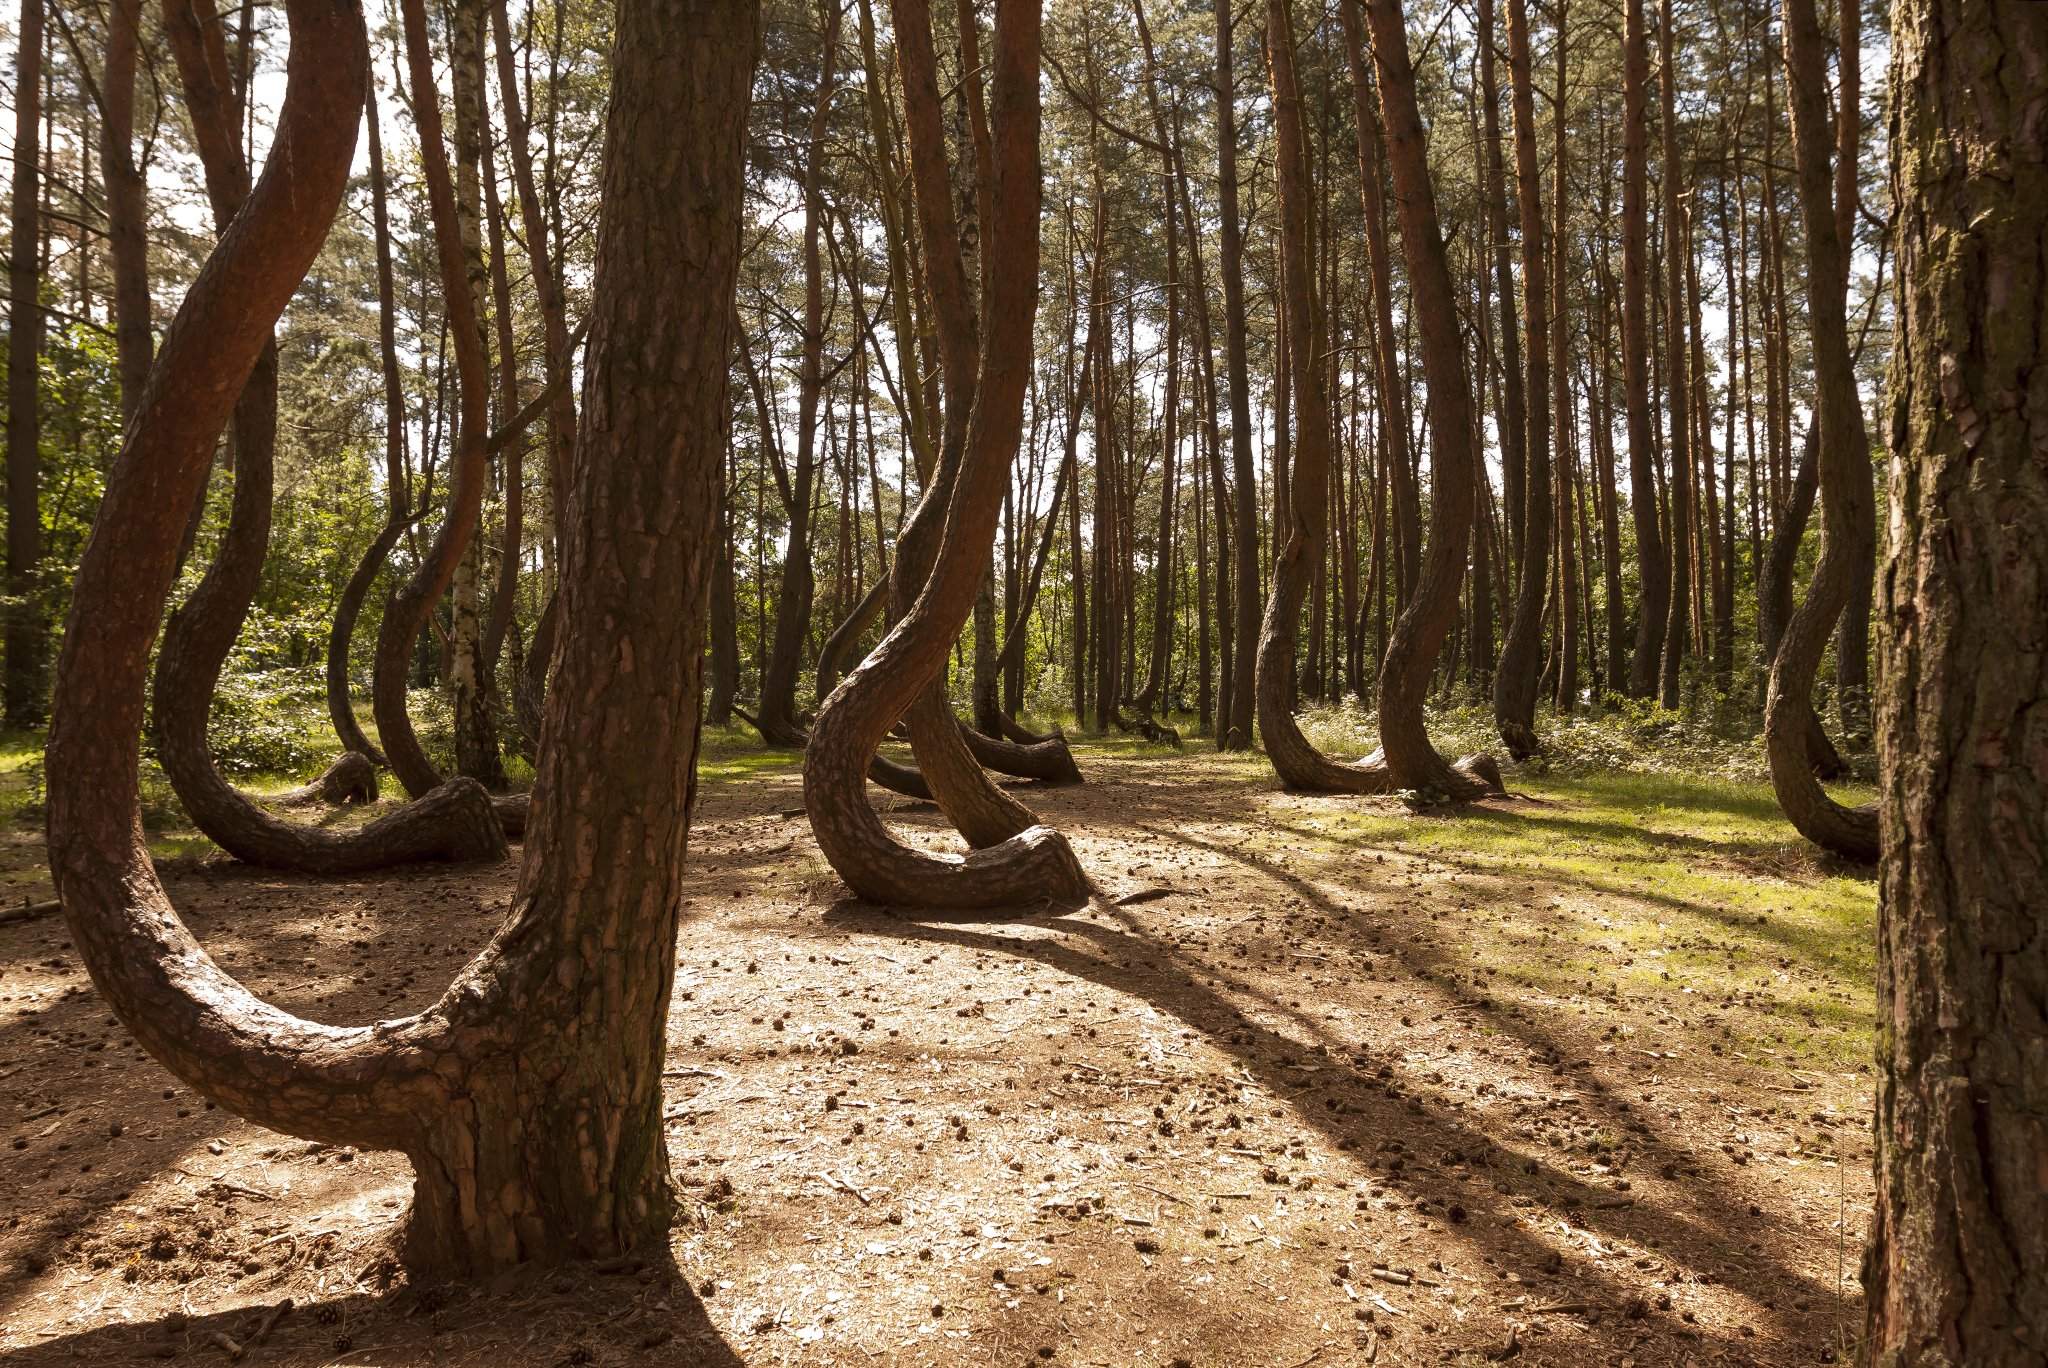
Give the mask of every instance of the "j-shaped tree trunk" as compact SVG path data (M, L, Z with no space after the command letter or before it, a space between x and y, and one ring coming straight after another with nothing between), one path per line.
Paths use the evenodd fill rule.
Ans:
M440 785L441 778L418 740L407 711L406 684L415 644L436 604L455 579L459 563L478 534L489 459L487 366L444 135L423 0L400 0L416 124L435 235L442 298L456 364L459 414L450 472L448 510L439 530L412 576L387 601L374 660L373 709L391 770L411 797L420 798ZM494 803L509 836L522 832L528 812L526 795L513 795Z
M1760 657L1767 663L1775 660L1793 609L1799 548L1812 515L1818 488L1818 426L1810 421L1786 500L1778 510L1769 544L1760 567L1758 594L1758 624ZM1809 709L1811 720L1807 726L1809 757L1818 778L1834 779L1847 772L1847 765L1827 734L1817 709Z
M386 763L384 755L369 740L356 715L351 694L349 665L355 626L371 588L409 523L410 489L405 398L396 341L395 291L386 181L374 81L366 93L366 123L377 270L385 427L386 517L344 587L336 605L326 656L325 693L331 720L345 751L363 754L379 765Z
M1368 8L1389 162L1399 211L1404 255L1422 346L1431 433L1432 490L1428 540L1413 598L1394 626L1380 674L1378 720L1384 760L1396 787L1469 798L1501 790L1498 768L1489 756L1465 757L1454 766L1444 760L1427 737L1423 711L1439 652L1457 619L1481 463L1456 301L1441 233L1400 0L1369 0Z
M186 511L202 487L214 443L274 323L315 254L345 187L368 63L360 11L332 0L287 0L292 43L271 162L170 326L78 570L70 631L58 667L48 814L51 866L78 950L116 1014L160 1061L225 1108L292 1135L407 1153L417 1175L407 1253L420 1276L486 1272L522 1263L616 1254L665 1242L672 1203L660 1087L694 762L729 312L739 239L743 134L756 38L752 9L654 1L620 8L595 275L589 394L562 563L565 634L549 704L533 835L508 923L432 1008L369 1028L302 1021L256 998L202 951L168 902L140 843L135 773L150 639L173 580Z
M934 303L953 320L942 331L949 435L960 424L955 400L970 387L974 398L960 438L954 479L931 481L920 516L941 493L949 493L929 577L882 642L823 703L805 755L805 804L821 851L856 894L878 902L919 906L990 907L1086 896L1087 882L1063 837L1036 824L963 857L922 852L897 842L865 799L861 781L874 750L904 711L936 703L952 730L950 711L931 690L970 611L994 534L1009 465L1021 433L1037 294L1039 179L1039 12L1036 0L997 0L991 104L993 129L991 207L982 226L986 266L981 316L989 325L976 359L965 354L957 329L967 278L958 254L933 249L958 239L931 230L952 199L938 115L929 12L922 0L899 0L894 7L912 162ZM975 379L967 382L952 369L966 359L978 361ZM899 540L898 575L913 554ZM920 769L932 777L924 748L919 749Z
M1525 387L1526 417L1521 549L1516 597L1494 679L1495 724L1505 746L1516 759L1526 759L1541 749L1533 725L1542 663L1542 638L1552 534L1550 349L1548 251L1541 199L1527 8L1524 0L1508 0L1509 62L1516 149L1517 195L1522 237L1522 287L1527 366Z
M1977 5L1901 0L1893 7L1891 185L1897 216L1897 341L1891 367L1890 541L1882 583L1878 728L1883 859L1880 883L1876 1217L1864 1270L1869 1360L1882 1368L2022 1368L2048 1355L2048 1108L2042 1008L2048 993L2048 607L2048 305L2048 86L2016 75L2048 69L2048 8L2013 0Z
M937 460L919 504L900 532L891 577L892 614L900 624L930 580L945 522L964 460L981 362L977 316L986 316L988 299L978 311L971 293L946 151L928 6L921 0L911 0L909 7L894 6L899 68L904 86L904 124L911 155L910 181L935 339L944 418ZM934 668L923 690L901 716L909 735L919 774L950 823L976 849L1000 844L1038 824L1030 809L994 784L971 753L946 695L943 670Z
M215 767L207 741L208 716L217 681L260 583L270 532L278 403L276 346L265 340L233 409L232 423L235 475L229 516L216 560L164 628L152 693L152 738L166 775L196 826L230 854L254 864L317 873L351 872L421 858L488 859L504 856L506 846L487 799L472 785L447 788L359 830L345 831L303 826L274 817L232 787ZM184 88L216 222L223 229L242 210L251 190L223 25L218 16L188 0L172 0L166 7L166 31Z
M1383 754L1352 764L1337 763L1320 753L1301 732L1292 712L1290 696L1301 607L1327 538L1330 423L1325 366L1298 363L1288 367L1298 421L1292 430L1291 515L1275 568L1259 645L1256 689L1260 737L1279 777L1290 788L1324 792L1385 793L1402 786ZM1267 46L1273 102L1281 235L1282 321L1292 355L1316 356L1323 326L1312 275L1311 196L1288 0L1269 0ZM1418 596L1402 619L1411 625L1407 649L1426 658L1403 665L1391 649L1382 678L1383 701L1391 684L1399 706L1405 708L1413 688L1412 730L1429 750L1419 708L1449 619L1442 614L1441 584L1437 598L1426 604ZM1407 64L1384 51L1383 16L1373 13L1375 52L1383 84L1391 76L1401 89L1383 91L1390 141L1411 135L1416 141L1398 152L1402 158L1423 156ZM1417 755L1407 728L1396 725L1402 761L1429 786L1462 793L1483 791L1484 784L1456 774L1438 757L1432 767ZM1465 529L1458 529L1452 548L1439 512L1437 549L1458 562L1449 573L1448 592L1453 614L1464 555ZM1433 198L1416 207L1424 216L1411 224L1404 205L1404 242L1424 223L1434 226ZM1412 195L1415 165L1396 163L1396 198ZM1463 518L1469 528L1472 485L1467 477ZM1454 450L1469 463L1467 439L1462 437ZM1404 92L1411 104L1405 117L1397 104ZM1391 21L1398 33L1403 23L1396 6Z
M1817 725L1810 691L1829 634L1849 597L1863 543L1874 524L1866 438L1849 345L1846 315L1847 262L1833 199L1823 41L1812 0L1784 0L1786 62L1800 205L1808 244L1807 298L1815 366L1819 477L1824 543L1804 600L1792 613L1772 666L1766 702L1765 747L1773 784L1781 807L1797 829L1819 846L1850 859L1875 862L1880 852L1876 809L1844 807L1827 794L1814 774L1809 737Z

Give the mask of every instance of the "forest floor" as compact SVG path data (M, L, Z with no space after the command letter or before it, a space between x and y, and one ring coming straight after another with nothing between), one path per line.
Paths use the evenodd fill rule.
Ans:
M296 1142L217 1112L145 1056L95 997L58 917L0 925L0 1367L183 1360L305 1365L816 1364L1324 1365L1433 1363L1786 1365L1846 1361L1861 1317L1856 1268L1868 1214L1873 883L1814 854L1778 816L1767 788L1677 775L1510 776L1513 799L1415 813L1397 801L1284 794L1263 758L1105 743L1078 746L1087 784L1024 795L1070 838L1104 895L1085 908L997 920L900 916L847 899L802 820L797 762L722 739L709 753L691 847L667 1075L668 1140L681 1196L669 1260L593 1267L453 1289L406 1287L390 1257L411 1181L403 1158ZM318 883L231 864L176 827L155 832L170 893L218 959L273 1002L322 1021L362 1022L424 1007L506 912L517 868L422 867ZM0 821L0 904L47 896L38 822ZM934 810L876 794L913 840L939 839Z

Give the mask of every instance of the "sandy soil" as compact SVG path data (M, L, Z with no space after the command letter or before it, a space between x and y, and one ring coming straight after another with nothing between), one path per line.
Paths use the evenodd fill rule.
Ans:
M1474 1363L1653 1365L1831 1363L1860 1318L1854 1267L1869 1199L1867 1076L1788 1074L1703 1041L1740 1003L1684 1020L1589 983L1579 992L1537 991L1476 968L1468 949L1475 926L1626 911L1622 897L1542 887L1382 848L1331 862L1288 836L1343 799L1282 795L1261 762L1193 767L1170 755L1091 767L1095 783L1026 796L1073 840L1105 896L1085 909L998 921L900 918L847 900L812 846L790 772L710 783L694 834L668 1070L669 1143L682 1198L671 1258L441 1289L407 1287L388 1255L410 1188L403 1160L293 1141L218 1113L144 1056L96 998L55 917L0 929L0 1365L184 1361L283 1364L938 1364L1255 1365ZM424 1006L506 910L515 869L416 868L319 884L217 862L179 861L165 872L174 898L221 961L279 1004L318 1019L359 1022ZM884 797L907 830L935 840L937 814Z

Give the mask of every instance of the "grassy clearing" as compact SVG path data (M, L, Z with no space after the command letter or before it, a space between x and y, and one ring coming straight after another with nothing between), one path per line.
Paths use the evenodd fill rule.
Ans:
M1875 887L1869 874L1819 857L1782 819L1767 785L1664 775L1524 774L1509 779L1522 801L1470 809L1444 808L1416 814L1390 804L1319 804L1313 816L1274 823L1268 842L1327 876L1369 854L1406 854L1455 880L1416 879L1416 903L1432 917L1457 917L1471 972L1565 1001L1596 1004L1634 1020L1620 1035L1655 1026L1707 1030L1710 1049L1830 1071L1860 1070L1871 1052Z

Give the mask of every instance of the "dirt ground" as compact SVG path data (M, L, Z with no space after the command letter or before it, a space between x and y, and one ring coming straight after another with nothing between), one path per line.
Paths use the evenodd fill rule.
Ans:
M1396 802L1279 793L1264 762L1187 755L1088 757L1088 785L1025 794L1073 843L1104 894L1087 908L1000 920L908 919L847 900L810 841L792 765L746 763L709 776L693 835L668 1068L669 1143L681 1198L671 1257L448 1289L407 1287L389 1257L410 1189L403 1159L293 1141L218 1113L142 1054L94 995L57 917L0 928L0 1366L228 1360L300 1365L807 1364L1325 1365L1434 1363L1784 1365L1835 1362L1861 1318L1855 1266L1869 1203L1869 1075L1849 1061L1761 1053L1801 967L1788 957L1750 988L1700 990L1633 969L1642 939L1726 914L1726 958L1768 956L1770 898L1820 874L1792 841L1752 869L1762 911L1666 906L1625 879L1553 881L1378 832L1572 818L1568 792L1461 817L1410 814ZM222 963L287 1009L338 1023L394 1016L426 1005L506 911L515 870L425 867L338 881L298 881L220 861L180 859L165 869L171 894ZM1683 858L1723 869L1760 856L1701 835ZM937 840L936 813L878 794L908 833Z

